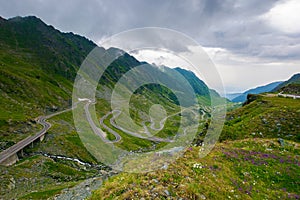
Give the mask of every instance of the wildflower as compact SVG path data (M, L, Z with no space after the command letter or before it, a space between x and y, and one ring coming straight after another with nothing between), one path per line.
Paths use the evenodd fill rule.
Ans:
M193 166L193 168L202 169L202 167L201 163L195 163Z
M249 172L243 172L244 177L245 176L248 176L249 174Z

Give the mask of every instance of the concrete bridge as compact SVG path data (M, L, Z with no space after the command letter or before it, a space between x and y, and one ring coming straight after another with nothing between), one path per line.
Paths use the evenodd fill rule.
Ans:
M44 138L47 131L51 128L51 124L45 121L48 119L59 114L70 111L75 108L77 107L78 102L76 102L72 107L65 110L60 111L46 116L42 116L37 118L37 123L41 124L43 127L43 129L35 134L34 136L30 136L26 138L12 146L5 150L0 153L0 165L4 165L7 166L12 165L18 161L19 160L18 155L19 153L19 155L23 156L23 149L37 141L43 141Z
M32 144L36 141L43 141L44 138L46 133L51 126L51 124L45 121L48 118L46 117L39 117L37 121L37 122L43 126L43 129L37 133L33 136L30 136L24 139L12 146L5 150L0 153L0 164L3 165L8 166L14 164L19 160L18 155L18 154L22 156L23 156L23 149L30 145L34 145Z

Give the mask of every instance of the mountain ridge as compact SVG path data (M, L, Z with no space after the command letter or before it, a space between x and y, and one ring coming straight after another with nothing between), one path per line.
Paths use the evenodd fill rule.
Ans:
M71 33L63 33L34 16L18 17L0 21L0 89L2 98L0 112L0 135L2 139L16 142L27 135L35 124L24 126L29 121L33 121L36 117L56 110L60 110L70 107L73 85L73 81L82 62L88 54L96 45L91 41L81 36ZM145 63L139 61L132 56L124 52L124 54L112 63L104 73L99 83L100 88L106 86L112 89L114 84L122 75L135 66ZM179 70L184 74L189 74L190 81L196 90L197 94L203 98L201 102L209 103L209 89L194 73L183 70ZM164 89L154 87L155 91L166 93L157 98L165 98L175 100L172 94ZM105 50L112 53L116 51L124 51L114 48ZM17 131L24 134L16 134L7 136L7 133L11 133ZM218 97L216 92L211 93Z

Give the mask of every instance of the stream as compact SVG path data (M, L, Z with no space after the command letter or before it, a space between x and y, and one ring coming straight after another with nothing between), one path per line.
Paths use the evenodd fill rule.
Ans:
M74 162L85 167L90 167L99 169L100 173L95 177L89 178L74 186L75 187L67 188L63 189L60 193L51 198L51 199L58 200L70 200L68 199L76 200L80 200L85 199L91 196L93 191L100 188L102 184L107 178L117 174L117 172L104 165L100 164L93 164L85 162L82 161L76 158L72 158L64 156L56 155L51 155L44 153L39 153L37 154L42 155L49 158L57 160L65 160L69 161Z
M80 160L76 158L72 158L58 155L51 155L44 153L42 155L49 158L56 159L68 160L69 161L77 162L78 164L90 167L95 166L93 165L92 164L81 161ZM100 166L102 165L97 165Z

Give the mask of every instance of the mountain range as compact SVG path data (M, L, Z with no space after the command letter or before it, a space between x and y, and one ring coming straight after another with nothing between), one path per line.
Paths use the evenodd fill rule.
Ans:
M64 109L70 106L73 83L78 69L83 61L92 49L94 49L97 45L86 38L72 33L63 33L51 26L46 24L38 18L34 16L16 17L9 19L0 19L0 89L1 93L0 112L0 141L2 141L1 149L7 147L7 143L16 142L27 136L35 125L27 122L32 121L38 116L51 112ZM124 74L136 66L146 63L139 61L127 53L123 52L124 54L113 61L104 73L99 82L98 90L101 91L106 88L111 92L115 84L119 79ZM210 105L210 95L217 98L221 98L217 92L208 88L205 83L198 78L193 72L178 68L174 69L184 76L188 81L194 90L200 103ZM176 104L176 100L173 94L165 88L158 86L145 86L149 94L147 96L157 103L162 102L166 104ZM104 51L111 53L122 50L111 48ZM21 133L12 135L15 131Z
M269 83L269 84L262 86L257 87L252 89L250 89L235 97L230 100L233 102L242 102L246 101L248 93L249 94L258 94L266 92L270 92L271 91L275 88L280 84L283 82L279 81L277 82Z

